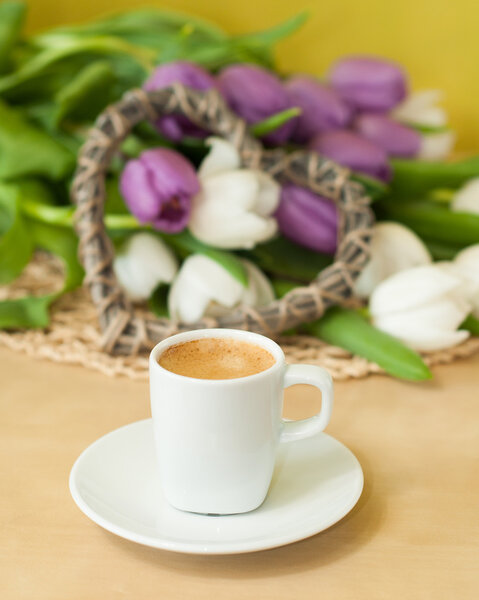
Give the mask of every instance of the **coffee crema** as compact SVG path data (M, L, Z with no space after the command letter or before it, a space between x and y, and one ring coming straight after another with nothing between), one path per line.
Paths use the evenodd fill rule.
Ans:
M191 378L220 380L246 377L263 371L271 367L275 362L273 355L262 347L255 344L231 338L202 338L177 344L169 347L161 355L158 360L159 365L171 372Z

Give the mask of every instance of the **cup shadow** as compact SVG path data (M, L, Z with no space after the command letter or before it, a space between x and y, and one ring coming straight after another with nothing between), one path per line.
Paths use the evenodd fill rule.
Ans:
M355 507L340 521L328 529L307 539L274 549L245 554L229 555L195 555L175 553L139 545L104 531L104 535L110 545L115 546L119 551L134 555L135 559L178 574L187 574L202 578L223 578L234 579L247 577L254 578L261 578L273 575L277 577L285 575L317 569L357 552L374 537L385 518L387 506L385 498L375 491L374 474L367 459L354 447L353 451L358 458L364 472L365 482L361 497ZM291 489L291 499L300 492Z

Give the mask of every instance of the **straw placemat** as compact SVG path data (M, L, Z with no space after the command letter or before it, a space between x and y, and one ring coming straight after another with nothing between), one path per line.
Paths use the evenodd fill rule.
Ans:
M98 327L96 310L86 289L82 288L64 295L53 305L51 312L51 323L47 329L8 332L0 330L0 344L38 358L44 358L61 363L82 365L110 376L125 376L133 379L146 380L148 375L148 360L146 355L112 356L100 351L101 335ZM297 362L317 364L326 368L337 381L365 377L371 374L384 372L379 366L344 350L324 343L313 337L303 335L299 336L284 336L278 339L285 353L288 363ZM0 288L0 300L19 297L28 294L42 295L61 289L63 278L62 264L58 259L45 253L38 253L20 276L13 284ZM453 348L424 355L425 362L429 365L449 363L457 359L469 356L479 351L479 337L474 337Z

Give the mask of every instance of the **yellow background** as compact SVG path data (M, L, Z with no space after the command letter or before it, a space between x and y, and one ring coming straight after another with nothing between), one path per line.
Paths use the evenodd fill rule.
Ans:
M279 0L179 0L167 2L137 2L130 0L31 0L28 27L30 31L63 23L86 20L104 13L134 7L155 5L190 12L214 21L232 33L240 33L268 27L306 8L311 12L310 19L300 32L278 45L279 66L286 71L298 70L318 74L324 73L331 61L344 54L357 52L381 54L403 63L409 73L412 89L441 88L446 94L445 105L450 113L452 127L458 130L460 150L479 151L479 123L477 106L479 93L479 0L473 0Z

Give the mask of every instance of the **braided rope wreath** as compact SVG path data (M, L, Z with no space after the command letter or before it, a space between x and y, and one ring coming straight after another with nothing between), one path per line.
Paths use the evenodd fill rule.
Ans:
M353 283L369 258L369 245L374 218L362 185L350 180L348 170L310 151L300 151L289 154L280 149L268 151L263 149L260 143L249 135L246 123L228 108L216 90L201 92L177 84L154 92L146 92L139 89L128 92L121 101L107 108L99 117L80 153L72 190L73 200L76 204L76 228L79 238L79 256L86 273L85 280L98 313L104 350L113 354L129 355L148 350L161 339L181 331L209 327L245 329L272 336L297 325L319 318L328 307L341 303L351 297ZM239 151L243 166L264 171L282 182L288 181L307 188L336 202L339 209L338 246L334 263L325 269L307 286L296 288L281 299L261 308L242 306L217 319L205 318L191 325L136 314L117 281L113 271L113 245L106 232L103 217L106 171L114 154L135 125L144 120L155 122L159 117L170 114L183 115L202 128L233 143Z

